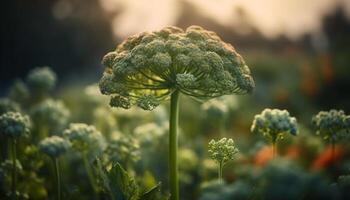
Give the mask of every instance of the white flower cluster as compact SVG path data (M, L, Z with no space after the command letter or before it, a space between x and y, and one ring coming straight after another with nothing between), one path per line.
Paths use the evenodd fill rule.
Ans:
M264 137L266 137L273 142L276 142L277 139L282 139L284 134L290 134L295 136L298 133L297 124L296 118L290 116L289 112L287 110L271 109L265 109L262 113L255 116L251 129L252 132L257 133L263 134Z
M235 155L239 152L237 148L236 148L233 140L231 139L223 138L217 141L213 140L212 139L209 143L208 147L208 151L210 155L210 157L218 163L220 163L223 165L225 165L228 161L233 160Z

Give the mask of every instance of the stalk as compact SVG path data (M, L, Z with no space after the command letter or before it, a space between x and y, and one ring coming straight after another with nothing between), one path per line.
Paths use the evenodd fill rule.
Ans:
M169 136L169 172L170 178L169 176L169 181L171 196L171 200L179 200L179 188L178 169L177 154L178 144L178 140L177 131L178 127L179 109L179 92L180 91L176 90L171 94L170 111Z
M56 178L56 185L57 199L60 200L61 200L61 179L60 175L59 162L58 158L53 158L54 165L54 169Z
M223 181L223 163L221 160L219 163L219 173L218 171L219 175L219 183L222 183Z
M277 149L276 145L276 141L273 141L272 144L272 146L273 158L275 158L277 153L277 151L276 147Z
M89 179L91 185L96 195L98 191L98 190L96 185L94 181L95 179L94 180L94 175L91 168L88 160L88 156L85 154L83 154L83 160L85 169Z
M334 162L335 154L335 142L332 138L331 141L331 158L332 162Z
M16 139L14 138L12 138L11 141L12 158L12 199L15 200L16 200L16 194L17 178L17 171L16 162L17 158L16 145Z

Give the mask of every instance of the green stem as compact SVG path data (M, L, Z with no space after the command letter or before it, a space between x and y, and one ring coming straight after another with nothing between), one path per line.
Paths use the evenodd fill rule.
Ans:
M169 135L169 181L171 196L171 200L179 200L179 188L178 169L177 154L178 144L178 140L177 131L178 127L179 109L179 91L177 90L171 94L170 111Z
M89 180L93 190L94 190L95 194L99 193L98 192L98 189L95 183L94 174L91 168L90 163L89 163L87 154L85 154L87 153L83 154L83 158L84 166L86 170L86 172L88 176Z
M15 200L16 200L16 194L17 178L17 169L16 162L17 158L16 145L16 139L14 138L11 139L12 161L12 199Z
M335 142L332 138L331 143L331 158L332 162L334 162L335 154Z
M219 163L219 173L218 171L219 177L219 183L222 183L223 181L223 163L221 160Z
M277 152L277 148L276 141L273 141L272 144L273 159L274 157L275 159Z
M53 158L54 166L55 175L56 179L57 200L61 200L61 179L60 174L59 163L59 159L57 158Z

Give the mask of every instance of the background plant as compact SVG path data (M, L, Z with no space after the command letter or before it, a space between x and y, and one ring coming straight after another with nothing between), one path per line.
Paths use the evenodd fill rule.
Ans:
M272 143L273 153L274 157L276 154L276 145L277 141L283 139L285 136L285 134L297 135L297 130L298 132L296 118L290 116L288 110L268 109L264 109L262 113L255 116L253 123L251 127L251 132L256 133L260 133L268 140Z

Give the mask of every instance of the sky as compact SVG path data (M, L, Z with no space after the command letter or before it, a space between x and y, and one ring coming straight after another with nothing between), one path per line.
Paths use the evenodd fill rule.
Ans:
M192 5L202 16L210 19L223 26L236 30L244 35L247 24L257 29L267 38L275 38L282 34L293 40L297 39L305 33L317 34L320 30L322 17L332 12L340 5L345 11L350 19L350 0L99 0L102 6L112 17L111 25L116 36L124 38L129 35L144 31L150 31L160 29L165 26L171 25L175 25L182 13L183 6L187 4ZM242 10L246 19L242 22Z

